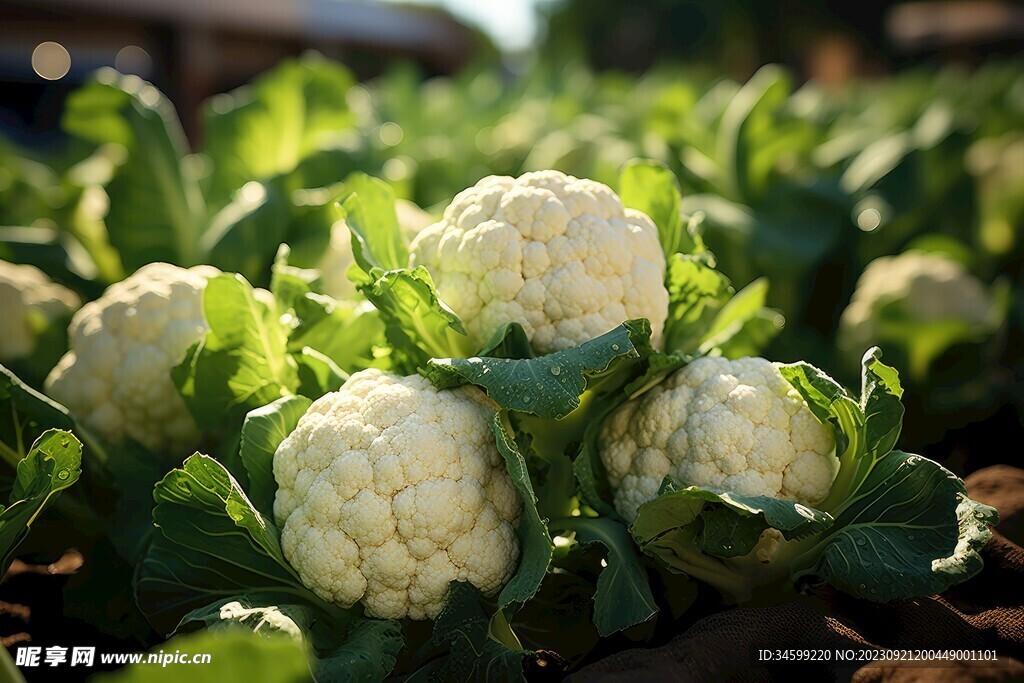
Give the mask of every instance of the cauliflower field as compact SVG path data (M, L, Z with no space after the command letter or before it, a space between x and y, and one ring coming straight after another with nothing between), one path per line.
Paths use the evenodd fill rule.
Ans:
M785 72L769 66L742 83L697 84L654 73L636 86L628 113L608 107L619 91L595 78L590 91L564 94L584 113L606 112L605 140L579 134L565 154L554 154L550 135L575 128L565 105L535 116L556 93L512 86L484 103L447 82L449 100L436 101L437 81L416 87L423 108L405 113L387 98L408 85L387 75L367 89L338 64L311 55L282 65L208 109L203 148L188 150L172 106L151 84L107 70L69 96L62 126L77 142L72 162L47 166L0 146L0 168L12 181L1 195L0 263L0 453L11 503L0 511L0 570L21 566L19 557L77 548L81 565L63 586L57 622L19 626L11 645L75 630L77 641L121 651L207 651L225 660L260 664L261 682L560 680L617 651L663 644L711 614L825 598L868 609L936 596L978 579L1000 512L970 494L958 474L1000 461L966 426L1019 421L1021 312L1020 187L1003 176L1021 171L992 159L1024 125L1020 75L994 69L961 82L909 76L885 96L911 100L885 121L863 100L792 87ZM947 222L941 192L911 210L888 183L905 162L932 188L931 162L956 150L973 161L946 178L949 194L975 184L978 215ZM914 147L907 132L935 101L975 123ZM903 136L905 156L884 169L848 149L851 132ZM266 113L298 103L321 109L283 133ZM532 111L532 143L501 137ZM264 143L265 158L253 159L255 143L287 136L302 152ZM95 680L147 681L142 665ZM393 145L382 142L383 124L408 127ZM680 89L702 94L701 105L681 105ZM422 141L448 134L445 155ZM774 138L793 142L784 156Z

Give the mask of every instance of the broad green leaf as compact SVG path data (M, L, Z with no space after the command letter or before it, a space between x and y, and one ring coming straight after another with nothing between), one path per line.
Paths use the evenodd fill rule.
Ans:
M33 389L23 382L8 369L0 364L0 430L0 455L10 468L16 468L21 460L26 456L32 443L44 430L52 428L68 431L74 431L76 424L66 408Z
M299 420L313 402L304 396L291 396L282 398L248 413L242 426L240 446L240 455L243 466L248 476L248 494L253 506L268 518L272 518L274 499L278 487L273 474L273 459L278 446L295 428Z
M523 677L523 658L530 653L519 647L511 647L491 636L488 615L480 605L481 593L469 583L452 581L445 604L435 621L432 639L435 645L447 645L448 651L440 666L426 673L426 679L457 683L476 681L520 681Z
M456 314L439 299L428 271L421 266L414 269L385 271L374 269L370 274L370 281L359 286L360 291L378 310L384 322L388 341L392 347L395 366L400 372L411 373L426 365L429 358L468 357L474 353L462 322Z
M212 161L212 175L207 184L210 201L217 209L227 203L234 192L250 181L263 181L292 171L305 160L322 150L338 147L346 141L346 134L354 122L354 116L348 107L346 96L355 82L351 74L341 65L311 53L299 59L286 60L248 85L210 99L205 112L205 152Z
M174 632L178 635L202 628L217 632L241 626L261 635L281 634L300 641L304 639L304 631L308 630L316 616L314 608L309 605L288 603L289 596L260 595L254 596L244 594L221 599L191 611L183 617Z
M712 320L709 329L704 332L704 336L699 351L706 352L726 344L742 331L745 325L758 314L764 308L768 291L768 282L762 278L753 282L731 297L720 309Z
M669 294L669 310L664 333L664 348L667 352L678 351L690 353L697 351L704 339L707 331L718 310L727 302L732 294L732 288L729 279L700 259L682 255L677 255L669 259L665 283Z
M992 535L990 527L999 521L995 509L969 499L963 484L957 477L929 459L892 450L873 468L826 538L813 551L816 562L797 571L797 576L809 574L819 576L832 585L859 598L882 602L898 598L920 597L938 593L977 574L984 565L979 553Z
M338 390L348 378L348 374L343 370L328 356L310 347L304 347L297 353L292 356L297 367L298 385L296 390L298 394L314 399L318 398L329 392Z
M822 532L831 526L832 518L828 514L794 502L763 496L743 496L732 493L717 493L694 486L681 488L668 481L657 498L640 506L631 531L642 549L663 534L674 529L687 526L698 520L702 523L701 528L695 530L695 537L704 550L719 557L736 557L750 552L754 544L735 546L741 541L755 541L766 528L778 529L786 539L797 539ZM756 530L756 534L744 529L738 529L736 518L744 525ZM721 510L732 515L722 515ZM709 512L717 513L705 516Z
M346 179L345 187L349 194L342 203L346 222L352 234L352 248L355 261L367 273L374 267L389 270L406 268L409 264L409 254L405 234L399 224L395 208L395 192L387 182L356 172Z
M182 362L172 370L172 376L198 425L206 431L216 431L233 422L239 422L248 411L294 393L299 383L295 361L287 354L287 331L279 321L277 312L271 306L256 298L253 288L241 276L225 274L209 280L204 292L203 306L208 328L203 338L191 348Z
M604 546L607 551L606 560L607 565L601 572L596 584L593 619L601 636L607 636L648 620L657 614L658 608L647 579L646 573L638 558L628 530L621 522L605 517L579 517L560 518L552 522L551 529L556 532L563 531L575 531L576 541L583 545L596 543Z
M188 266L199 262L199 235L205 220L204 200L197 183L185 167L188 145L171 102L152 85L134 76L122 75L111 69L101 69L92 80L69 96L62 119L63 129L70 134L93 143L119 145L124 151L124 159L105 188L110 207L105 219L110 242L118 251L126 269L130 271L152 261L166 261Z
M210 218L200 241L200 248L207 262L227 272L237 272L255 282L264 282L265 273L273 258L273 249L287 238L292 209L286 190L279 183L251 181L237 191L229 202Z
M364 618L359 620L351 630L347 632L343 643L316 660L314 671L317 680L326 681L374 683L388 679L404 645L401 623L396 621Z
M81 473L82 445L70 432L52 429L43 433L35 442L17 466L17 473L8 505L0 510L0 575L7 571L17 546L23 541L37 517L48 507L52 505L61 492L76 483Z
M171 471L155 487L153 520L158 530L141 564L136 582L136 592L140 607L158 630L168 633L186 612L221 596L287 592L323 608L323 603L303 585L283 555L277 530L272 521L257 510L228 471L217 460L196 453L184 461L182 468Z
M433 359L428 362L426 376L441 389L468 383L481 387L501 408L557 420L567 416L580 406L581 397L588 385L588 379L605 372L618 360L640 357L630 338L642 324L638 321L631 321L603 335L571 349L529 359L489 358L474 357Z
M526 460L517 445L514 431L507 415L499 413L495 416L494 431L499 451L504 459L507 471L523 503L518 532L520 543L520 559L517 571L502 590L498 598L499 608L503 609L511 605L524 603L536 594L548 570L554 549L545 519L540 516L537 507L537 501Z
M862 362L862 384L861 407L865 416L865 440L875 457L881 457L894 448L901 432L904 408L901 402L903 391L897 370L881 362L881 350L875 347L866 352Z
M302 643L281 634L268 638L240 628L218 631L204 631L175 637L150 651L155 663L133 664L117 671L98 674L91 679L100 683L176 683L182 681L183 671L187 669L187 679L193 683L250 683L254 681L272 681L276 683L310 683L310 672L306 657L306 648ZM178 652L189 655L208 654L211 660L204 664L171 664L171 659L163 666L164 658L171 658Z
M754 197L763 189L761 181L750 174L750 161L758 145L753 138L758 112L769 111L782 106L792 90L789 76L777 66L769 65L763 67L745 84L736 93L723 114L717 136L716 157L723 171L724 186L734 199Z
M360 618L339 624L310 605L293 603L294 596L264 594L255 596L243 595L224 598L191 612L183 618L175 632L182 633L201 626L217 633L242 626L267 638L282 635L306 644L310 651L310 664L315 680L347 682L378 682L388 677L404 644L401 626L397 621Z
M270 290L274 297L279 311L285 312L296 309L299 301L308 293L321 291L316 287L320 276L318 270L301 268L290 264L291 248L286 244L280 244L271 269Z
M341 370L351 373L367 367L380 365L382 361L376 357L375 350L386 346L385 329L379 313L365 303L341 302L324 295L311 292L294 301L295 327L288 333L288 351L293 354L301 353L303 348L311 348L333 361Z
M619 193L625 206L642 212L649 216L658 228L659 238L663 251L667 256L679 253L693 254L706 251L699 235L690 233L681 213L681 193L677 179L668 167L658 162L646 160L632 160L623 167L619 179Z

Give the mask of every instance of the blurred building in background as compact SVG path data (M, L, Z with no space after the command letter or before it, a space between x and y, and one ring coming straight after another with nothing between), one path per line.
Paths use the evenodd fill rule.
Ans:
M440 9L354 0L7 0L0 2L0 127L41 135L56 129L62 96L95 69L107 65L152 81L175 101L188 134L195 133L197 105L207 97L242 84L285 58L311 48L347 64L360 78L372 77L396 61L414 61L428 74L451 73L466 65L488 41Z

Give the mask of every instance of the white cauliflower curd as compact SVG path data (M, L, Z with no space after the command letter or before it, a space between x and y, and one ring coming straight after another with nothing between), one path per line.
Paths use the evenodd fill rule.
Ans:
M667 315L668 294L663 284L666 265L654 223L644 213L626 208L610 188L593 180L580 179L555 171L528 173L520 177L488 176L455 197L441 221L421 232L411 246L410 266L423 265L429 270L442 300L465 321L472 346L479 348L501 327L512 320L522 324L538 354L568 349L606 332L628 319L642 317L651 321L654 343L658 345Z
M628 521L635 520L638 506L655 497L664 478L670 475L682 485L748 496L764 495L810 505L826 497L838 468L833 437L772 363L762 358L723 359L705 357L688 364L643 396L621 405L608 419L599 436L599 452L615 495L616 510Z
M40 270L30 265L15 264L0 260L0 318L4 331L0 334L0 361L10 361L28 357L35 351L38 333L50 323L70 314L81 305L80 299L74 292L54 282Z
M439 391L421 376L398 377L372 368L354 374L340 389L315 401L274 454L274 476L279 486L273 511L282 530L282 550L304 584L324 599L348 607L361 600L369 615L381 618L434 618L440 612L451 580L468 581L487 595L495 594L513 574L520 554L516 530L521 504L496 446L491 424L496 409L479 390L469 387Z
M206 328L202 305L202 294L208 278L220 273L208 265L186 269L164 263L154 263L143 267L126 279L109 287L100 298L87 304L76 313L69 328L69 351L47 377L45 387L51 396L65 405L87 426L112 443L132 439L157 452L177 452L195 446L201 434L171 379L170 371L183 357L188 348L202 336Z
M880 257L869 264L859 278L855 292L840 321L840 342L845 349L860 350L881 342L896 343L915 334L928 335L918 326L929 323L958 322L976 330L987 329L992 307L992 300L984 284L965 269L959 262L940 254L910 251L899 255ZM910 328L888 329L888 325L878 313L889 304L899 305L900 322Z

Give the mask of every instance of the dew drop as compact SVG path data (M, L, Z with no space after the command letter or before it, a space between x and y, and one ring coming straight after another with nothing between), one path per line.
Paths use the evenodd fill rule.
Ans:
M555 376L558 376L561 372L561 368L558 366L552 366L550 369L551 374Z
M70 476L70 472L66 469L61 469L57 474L57 478L61 480L67 480Z
M611 347L613 351L618 351L620 347L619 346L618 344L612 344Z

